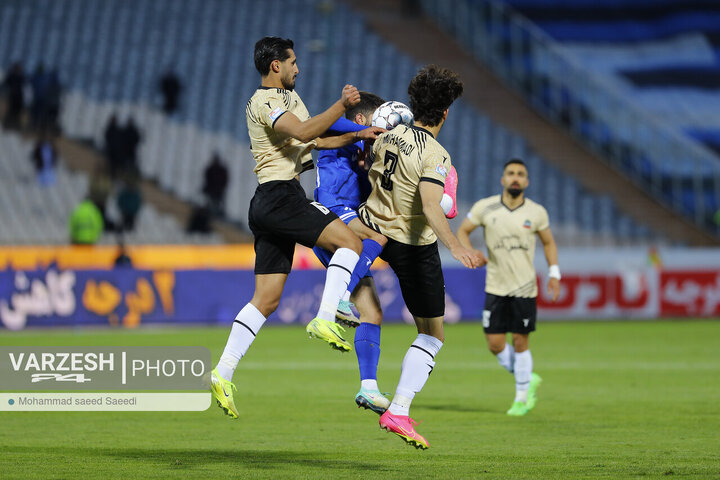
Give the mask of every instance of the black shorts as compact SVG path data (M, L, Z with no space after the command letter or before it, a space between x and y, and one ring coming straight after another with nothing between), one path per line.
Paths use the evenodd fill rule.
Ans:
M388 238L388 243L379 257L388 262L398 278L403 298L411 314L415 316L428 318L444 316L445 308L445 286L437 242L429 245L421 246L407 245Z
M287 181L269 181L258 186L250 204L249 213L249 226L255 238L254 247L256 256L255 265L255 274L290 273L296 243L312 248L322 232L337 216L322 205L307 198L299 182L295 179Z
M529 298L505 296L497 296L486 292L486 298L482 322L485 333L505 333L509 332L526 334L535 331L536 317L536 297Z

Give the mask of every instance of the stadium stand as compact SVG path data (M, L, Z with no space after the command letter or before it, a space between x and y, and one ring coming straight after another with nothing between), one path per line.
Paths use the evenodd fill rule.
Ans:
M56 180L53 186L42 186L36 181L34 169L29 159L33 144L17 135L0 131L0 145L4 146L0 159L0 218L4 219L0 233L0 244L12 245L31 244L65 244L69 242L68 219L71 211L85 197L89 183L87 173L68 171L61 158L56 170ZM215 234L207 235L187 234L171 216L160 214L152 205L146 204L140 210L134 231L124 233L125 241L132 244L188 243L192 244L219 243L221 238ZM110 197L105 208L110 218L119 218L114 198ZM114 235L104 235L100 243L113 244L116 240Z
M537 108L578 135L663 203L683 214L708 231L718 233L719 229L715 217L720 205L720 157L716 154L720 130L716 113L720 101L717 92L720 63L717 46L720 12L718 2L669 0L655 1L614 0L606 2L547 0L464 1L441 2L427 0L422 2L426 12L467 45L490 44L481 55L502 76L518 87Z
M419 66L369 30L353 11L341 4L308 0L289 2L274 0L263 2L219 0L157 0L152 2L129 0L44 2L40 0L9 0L0 4L0 65L5 66L18 58L31 67L40 62L58 69L67 92L64 98L61 122L66 136L91 140L101 148L103 129L112 113L135 118L145 134L140 149L140 170L144 177L155 179L163 188L188 201L199 202L203 167L214 150L229 160L230 184L226 201L228 217L245 224L249 200L255 184L244 116L244 104L258 83L250 52L255 41L264 35L281 33L294 39L300 63L298 89L311 112L318 112L334 100L343 83L349 82L388 98L406 101L406 85ZM547 164L531 150L519 135L494 123L461 100L441 137L461 173L460 201L465 209L478 197L496 193L501 163L516 155L528 160L535 180L528 194L555 212L554 226L567 244L630 244L650 240L662 243L664 238L621 213L613 199L586 191L575 180ZM159 77L171 66L185 86L179 112L171 117L163 115L155 86ZM311 175L303 179L307 192L313 187Z

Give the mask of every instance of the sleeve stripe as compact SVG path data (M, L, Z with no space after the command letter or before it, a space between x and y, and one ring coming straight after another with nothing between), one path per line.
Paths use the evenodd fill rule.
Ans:
M287 110L286 110L277 117L273 122L271 126L271 128L274 128L274 125L280 117L281 118L286 112L287 114Z
M421 176L420 181L424 181L436 184L441 186L444 187L444 182L441 181L433 178L427 177L422 177Z

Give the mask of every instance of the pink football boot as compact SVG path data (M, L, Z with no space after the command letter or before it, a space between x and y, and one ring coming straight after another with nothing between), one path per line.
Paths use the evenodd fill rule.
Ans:
M429 448L429 444L425 438L414 430L414 426L418 424L409 416L393 415L388 409L380 418L379 423L381 428L398 435L408 443L418 449L425 449Z

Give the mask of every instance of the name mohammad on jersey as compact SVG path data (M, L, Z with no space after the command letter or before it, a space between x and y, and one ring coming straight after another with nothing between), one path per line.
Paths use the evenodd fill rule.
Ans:
M393 146L397 147L399 151L405 155L411 155L414 149L415 149L415 145L410 144L404 139L395 135L386 135L381 137L380 143L386 146Z

